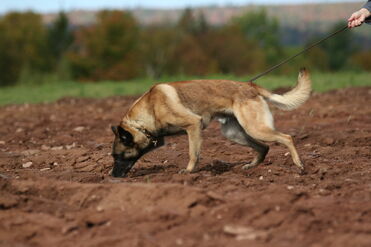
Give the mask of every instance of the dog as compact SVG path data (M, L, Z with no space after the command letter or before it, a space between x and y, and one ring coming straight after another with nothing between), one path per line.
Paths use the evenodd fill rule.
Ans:
M293 89L282 95L275 94L251 82L241 82L225 80L195 80L165 83L155 85L147 92L134 102L125 115L118 126L112 126L112 130L115 136L112 151L114 162L111 175L115 177L125 177L137 160L146 153L164 145L164 137L182 132L188 134L189 146L189 161L186 169L182 169L179 173L189 173L194 171L199 159L202 139L201 132L213 119L217 119L221 124L221 132L228 139L239 144L251 147L258 153L251 162L243 166L243 170L254 167L263 162L270 147L262 142L277 142L286 146L290 151L294 164L303 172L304 166L298 155L291 136L275 130L273 118L268 105L270 103L283 110L290 110L298 108L309 98L311 91L311 83L309 72L304 68L299 71L297 84Z

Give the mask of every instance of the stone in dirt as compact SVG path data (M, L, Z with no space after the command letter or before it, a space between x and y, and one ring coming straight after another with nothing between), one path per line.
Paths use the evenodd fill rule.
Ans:
M23 168L27 168L31 167L33 163L30 161L28 162L27 162L23 164L22 165Z

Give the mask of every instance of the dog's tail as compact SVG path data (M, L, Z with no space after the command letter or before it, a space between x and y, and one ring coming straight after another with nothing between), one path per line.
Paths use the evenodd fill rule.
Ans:
M292 110L297 108L305 102L309 98L311 91L311 82L310 78L309 73L304 67L299 72L297 85L290 91L282 95L275 94L263 88L258 87L259 94L261 95L270 102L279 108L283 110Z

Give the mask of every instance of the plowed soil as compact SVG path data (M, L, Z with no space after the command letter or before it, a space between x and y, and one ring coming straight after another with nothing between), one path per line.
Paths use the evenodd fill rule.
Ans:
M371 87L338 90L320 94L313 94L309 101L295 111L285 112L274 109L276 129L293 136L299 153L307 168L307 174L299 175L286 148L278 144L270 143L270 150L264 163L249 170L241 170L242 166L253 158L253 149L232 143L221 136L218 124L214 121L203 133L202 157L197 172L190 174L178 174L179 170L186 167L188 159L188 143L186 135L166 138L166 145L141 158L127 178L114 178L108 175L113 162L110 155L113 136L109 126L118 123L136 97L116 97L98 100L66 98L53 103L43 104L2 106L0 112L0 246L211 246L371 246Z

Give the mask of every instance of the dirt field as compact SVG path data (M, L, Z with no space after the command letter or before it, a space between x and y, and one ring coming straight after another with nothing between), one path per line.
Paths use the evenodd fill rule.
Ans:
M145 156L136 165L127 178L114 179L108 175L112 163L110 149L113 136L109 126L117 123L136 97L118 97L100 100L78 99L65 99L49 104L5 106L0 109L0 246L338 246L371 246L371 87L339 90L321 94L314 94L308 102L298 110L285 112L273 109L277 129L294 136L298 150L307 168L308 174L299 176L287 149L277 144L270 144L271 149L264 164L250 170L242 170L241 166L253 158L252 149L231 143L221 136L218 124L214 122L205 130L201 161L198 172L188 175L178 174L179 170L186 167L188 156L187 136L169 137L165 146Z

